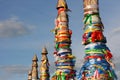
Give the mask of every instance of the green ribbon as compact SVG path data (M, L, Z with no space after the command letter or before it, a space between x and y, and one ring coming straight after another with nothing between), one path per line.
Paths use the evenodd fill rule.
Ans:
M112 77L114 76L113 73L108 70L109 76Z
M85 53L93 52L94 53L102 53L104 52L100 49L88 49L90 50L85 50Z
M58 75L57 80L61 80L61 75Z
M90 18L90 25L92 25L92 16L95 15L99 15L99 13L94 13L96 14L88 14L86 15L84 21L84 23L85 25Z
M65 80L65 73L63 71L60 75L59 73L57 80Z
M63 71L62 76L62 80L65 80L65 73Z
M84 21L84 23L85 25L88 20L90 17L90 24L92 24L92 14L87 14Z
M58 49L59 47L58 48L59 44L57 43L56 42L55 48Z

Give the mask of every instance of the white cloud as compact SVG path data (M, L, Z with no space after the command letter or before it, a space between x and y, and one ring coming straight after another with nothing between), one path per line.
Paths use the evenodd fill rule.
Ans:
M30 66L18 65L3 65L5 66L0 66L0 79L3 80L10 80L18 76L25 76L24 79L26 77L27 79L27 75L29 67Z
M21 21L18 21L20 20L16 17L12 17L8 19L3 21L0 21L0 38L5 37L13 37L18 36L25 35L29 33L30 33L30 32L33 27L33 26L28 25Z
M27 72L29 67L28 66L18 65L12 65L8 66L0 66L0 70L7 73L18 74L22 74Z
M120 33L120 27L118 27L114 29L113 32L115 34L116 34Z

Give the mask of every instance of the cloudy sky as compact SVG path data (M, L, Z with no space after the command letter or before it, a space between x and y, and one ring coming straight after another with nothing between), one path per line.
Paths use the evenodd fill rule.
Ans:
M54 51L54 34L50 32L54 27L54 20L57 14L56 5L57 0L0 0L0 80L27 80L27 75L28 71L31 67L32 62L31 60L34 54L37 54L39 61L41 58L41 53L42 47L46 46L49 53L48 56L51 65L50 68L53 67L54 61L53 53ZM120 80L120 61L120 54L120 25L120 4L120 0L100 0L99 2L100 10L100 15L103 22L105 28L104 33L107 39L107 45L110 49L113 54L114 58L113 61L116 65L116 72ZM83 31L82 29L83 25L82 18L83 20L83 13L82 0L67 0L69 8L73 11L69 13L69 18L70 20L69 25L73 32L72 39L72 51L73 55L77 56L76 69L79 70L82 63L79 62L83 60L84 52L84 46L81 45L81 39Z

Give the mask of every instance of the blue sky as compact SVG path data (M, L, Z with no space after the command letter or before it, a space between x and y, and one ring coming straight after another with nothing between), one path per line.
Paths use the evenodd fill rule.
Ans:
M50 68L54 67L54 58L52 54L54 51L54 34L50 32L54 27L54 20L57 14L56 5L57 0L0 0L0 80L27 80L27 74L29 69L30 69L32 62L31 60L34 54L37 54L39 60L40 60L42 47L46 46L49 53L48 56L51 65ZM104 33L107 39L107 45L110 49L113 54L114 58L113 61L116 65L116 74L117 72L119 79L120 73L120 67L119 69L120 64L119 60L120 54L119 56L120 50L120 22L120 4L119 6L120 0L99 0L100 14L103 23L105 28ZM83 64L79 62L83 60L84 52L84 46L81 45L82 36L83 30L82 31L83 23L82 21L83 17L83 13L82 0L67 0L68 5L72 12L69 12L69 17L70 21L69 22L70 30L71 28L73 32L72 39L72 44L71 46L73 55L77 56L76 69L80 69L80 65Z

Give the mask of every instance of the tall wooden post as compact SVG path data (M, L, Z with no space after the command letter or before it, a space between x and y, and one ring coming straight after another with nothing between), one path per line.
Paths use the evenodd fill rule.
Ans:
M40 67L40 79L38 80L50 80L49 77L50 79L49 68L49 62L47 56L48 53L46 48L44 47L41 54L42 54L41 62Z
M82 39L82 43L85 47L85 58L84 56L85 61L83 66L82 67L78 76L78 80L115 80L117 79L117 75L116 77L114 70L114 65L111 60L113 56L112 55L109 49L106 45L106 41L107 43L105 36L103 34L103 29L104 29L100 16L99 11L99 7L98 2L100 0L83 0L84 12L84 21L83 19L84 23L84 33Z
M69 11L66 1L67 0L58 0L57 6L58 14L55 21L55 29L53 31L55 34L55 50L54 54L56 62L55 60L55 63L56 69L55 73L52 78L52 80L74 80L75 78L75 72L74 68L75 64L75 58L72 54L72 51L70 47L71 45L71 36L72 32L69 28L68 22L69 22L68 16L67 12Z

